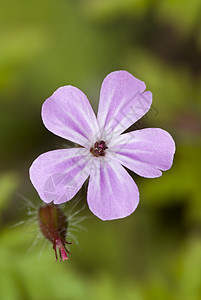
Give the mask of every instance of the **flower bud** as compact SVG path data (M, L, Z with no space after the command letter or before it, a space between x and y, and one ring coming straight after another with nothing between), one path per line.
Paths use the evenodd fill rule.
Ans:
M66 237L68 225L68 222L66 217L61 208L57 205L52 204L48 204L44 206L39 208L38 212L38 216L39 224L42 234L53 244L53 248L55 252L56 260L58 259L57 252L58 249L60 256L60 260L62 259L64 261L68 259L68 254L70 254L65 245L68 244L73 244L66 241Z

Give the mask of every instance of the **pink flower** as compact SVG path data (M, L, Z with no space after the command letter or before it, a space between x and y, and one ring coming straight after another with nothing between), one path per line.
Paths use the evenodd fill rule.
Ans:
M116 71L111 73L104 79L101 89L97 119L85 94L77 88L72 86L66 86L58 88L44 103L42 107L42 119L47 129L59 136L80 145L82 147L50 151L39 156L33 163L30 169L30 177L33 184L42 200L48 203L52 201L56 204L63 203L73 198L89 176L87 199L90 210L102 220L108 220L122 218L131 214L136 208L139 202L139 192L136 184L123 166L144 177L152 178L161 176L163 171L167 170L171 167L175 150L175 144L170 134L164 130L157 128L149 128L122 134L129 127L147 113L150 108L152 100L152 93L145 90L146 84L125 71Z

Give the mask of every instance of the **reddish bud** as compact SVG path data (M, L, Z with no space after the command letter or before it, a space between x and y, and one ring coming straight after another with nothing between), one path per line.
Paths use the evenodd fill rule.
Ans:
M50 204L47 205L39 208L38 213L39 223L41 231L45 237L46 238L53 244L53 248L55 252L56 260L56 262L58 258L57 253L57 249L58 249L60 256L60 258L64 261L68 259L68 254L70 254L65 245L66 244L73 244L66 241L66 237L68 225L68 222L66 216L58 205Z

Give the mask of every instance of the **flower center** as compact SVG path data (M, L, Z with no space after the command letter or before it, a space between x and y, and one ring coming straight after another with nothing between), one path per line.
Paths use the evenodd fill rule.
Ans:
M102 139L100 142L96 142L93 147L91 147L90 151L95 157L104 156L105 156L105 150L109 147L107 147L105 142Z

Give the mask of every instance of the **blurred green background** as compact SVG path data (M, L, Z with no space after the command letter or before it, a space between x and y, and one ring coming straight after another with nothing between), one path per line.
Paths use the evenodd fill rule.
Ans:
M201 177L201 7L200 0L165 0L161 1L141 0L46 0L26 1L2 0L0 12L0 219L0 300L90 300L94 299L157 300L197 300L201 299L201 198L199 189ZM76 231L76 237L80 243L69 247L72 253L69 261L62 263L54 263L55 257L50 243L46 248L43 241L32 246L37 237L38 228L27 213L30 202L39 207L41 201L29 180L28 169L34 159L43 152L57 148L64 142L46 130L41 121L40 113L42 102L60 86L70 84L79 87L89 98L95 110L97 110L100 86L103 79L110 71L125 69L146 83L147 89L153 91L153 107L147 115L140 123L140 127L160 127L169 131L176 141L177 149L173 167L160 178L154 179L146 179L134 176L139 188L141 197L140 204L135 213L125 219L114 221L104 222L93 216L87 207L82 215L87 214L88 219L83 222L86 231ZM25 221L20 227L13 225ZM30 199L24 201L20 195Z

